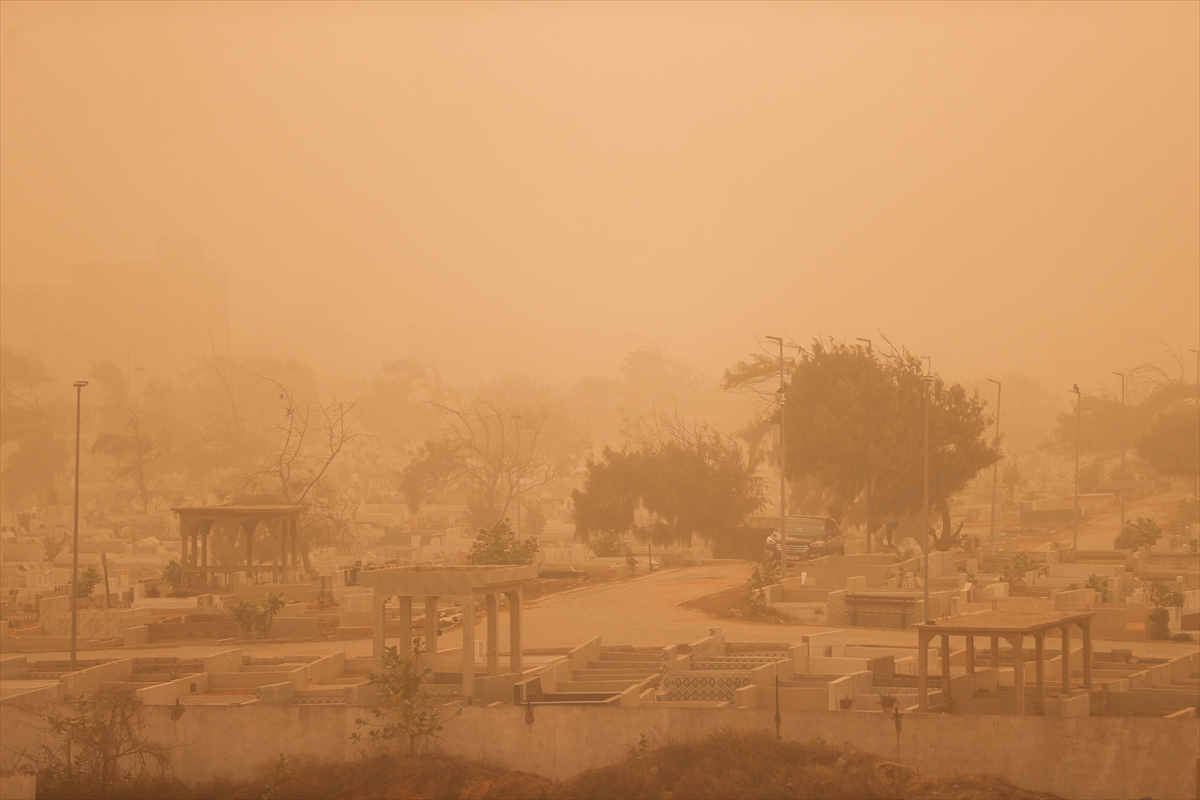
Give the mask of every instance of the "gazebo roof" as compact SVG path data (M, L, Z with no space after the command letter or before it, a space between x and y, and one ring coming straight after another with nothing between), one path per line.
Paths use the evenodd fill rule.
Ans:
M914 626L919 632L946 635L1031 635L1042 631L1056 629L1069 624L1077 624L1092 618L1093 612L1056 613L1050 612L1032 613L986 611L981 613L956 616Z

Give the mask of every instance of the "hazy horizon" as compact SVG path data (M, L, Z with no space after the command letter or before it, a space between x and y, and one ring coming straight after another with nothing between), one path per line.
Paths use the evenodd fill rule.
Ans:
M961 380L1024 373L1053 391L1114 384L1111 371L1162 358L1162 344L1187 351L1200 332L1200 6L1191 4L1016 5L388 5L94 5L4 3L0 80L0 274L4 286L62 282L74 264L150 261L158 238L195 239L230 277L231 335L235 351L298 357L339 378L376 372L387 359L415 358L460 384L519 373L565 385L586 375L612 375L628 350L654 346L715 376L767 334L881 338L933 356L934 369Z

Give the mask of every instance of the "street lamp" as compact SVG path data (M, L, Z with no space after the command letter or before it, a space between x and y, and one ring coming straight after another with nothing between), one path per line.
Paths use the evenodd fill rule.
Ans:
M871 454L870 450L871 444L868 431L867 451L868 471L866 483L866 521L865 525L867 548L867 553L872 554L874 550L873 535L871 527L871 500L873 479ZM866 343L868 351L872 358L874 354L872 340L868 338L856 337L857 341Z
M74 522L72 564L72 578L70 586L71 596L71 625L70 668L73 673L77 668L77 634L78 600L79 509L80 455L81 391L88 385L88 381L77 381L73 384L77 391L77 403L75 469L74 506Z
M1121 394L1120 433L1121 464L1120 483L1120 531L1124 531L1125 519L1125 460L1126 452L1124 436L1125 432L1125 373L1119 372L1112 372L1121 378Z
M785 403L784 378L783 343L782 337L766 336L766 339L776 342L779 347L780 386L778 391L779 399L780 476L780 533L779 537L780 555L780 581L786 578L787 571L786 534L786 490L784 420Z
M1198 430L1200 430L1200 350L1189 348L1190 352L1195 353L1197 357L1196 381L1197 385L1197 414ZM1194 497L1200 501L1200 463L1197 463L1197 475L1194 480ZM1200 440L1196 443L1200 446Z
M995 543L996 516L999 457L993 467L993 485L989 544ZM997 388L996 422L995 443L998 455L1000 444L1000 414L1001 392L1002 388L1001 381L989 378L988 381L996 384Z
M516 502L517 508L516 512L517 522L516 539L521 542L521 481L520 454L520 422L521 418L519 414L511 415L516 424L514 465L517 469L516 488Z
M1077 394L1077 406L1076 410L1077 426L1075 463L1074 497L1073 528L1073 549L1078 550L1079 482L1079 464L1081 417L1081 393L1078 384L1074 384L1071 392Z
M930 614L929 586L930 582L929 557L929 492L930 470L929 416L930 398L929 386L933 379L932 374L927 374L921 378L924 398L924 469L923 492L923 537L922 541L924 578L923 583L924 620L927 624L931 621ZM926 355L927 363L931 363Z

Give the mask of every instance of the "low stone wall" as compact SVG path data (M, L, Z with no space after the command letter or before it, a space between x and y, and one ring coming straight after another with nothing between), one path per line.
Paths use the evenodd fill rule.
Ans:
M85 638L106 639L123 638L125 629L149 624L153 615L149 609L141 608L121 609L78 610L78 636ZM67 613L55 612L43 614L40 620L45 635L54 636L69 636L71 632L71 616L68 609Z
M1022 787L1056 793L1065 798L1188 798L1197 796L1195 766L1200 750L1194 719L1118 717L1032 717L907 714L900 737L900 761L927 772L948 776L960 772L1001 774ZM561 778L623 759L645 733L653 744L699 736L721 728L774 730L773 710L662 708L651 704L633 708L535 707L533 724L526 724L526 708L467 708L462 715L445 720L443 747L447 753L508 763L513 768ZM282 754L351 760L367 750L349 742L361 709L343 706L254 706L191 705L174 721L168 705L147 708L149 729L156 740L176 746L171 755L177 776L189 785L219 778L243 779L258 775ZM896 756L896 733L892 718L881 714L852 712L784 713L782 732L788 739L806 741L818 736L892 759ZM0 738L10 750L34 749L43 741L44 725L22 708L1 706Z

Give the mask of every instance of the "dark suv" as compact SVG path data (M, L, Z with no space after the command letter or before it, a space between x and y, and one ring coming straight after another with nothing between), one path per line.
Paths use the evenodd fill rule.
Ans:
M800 515L791 515L786 518L787 544L787 556L789 561L804 560L827 555L844 555L844 539L836 521L828 517ZM778 527L767 537L765 551L778 559L780 554L780 534Z

